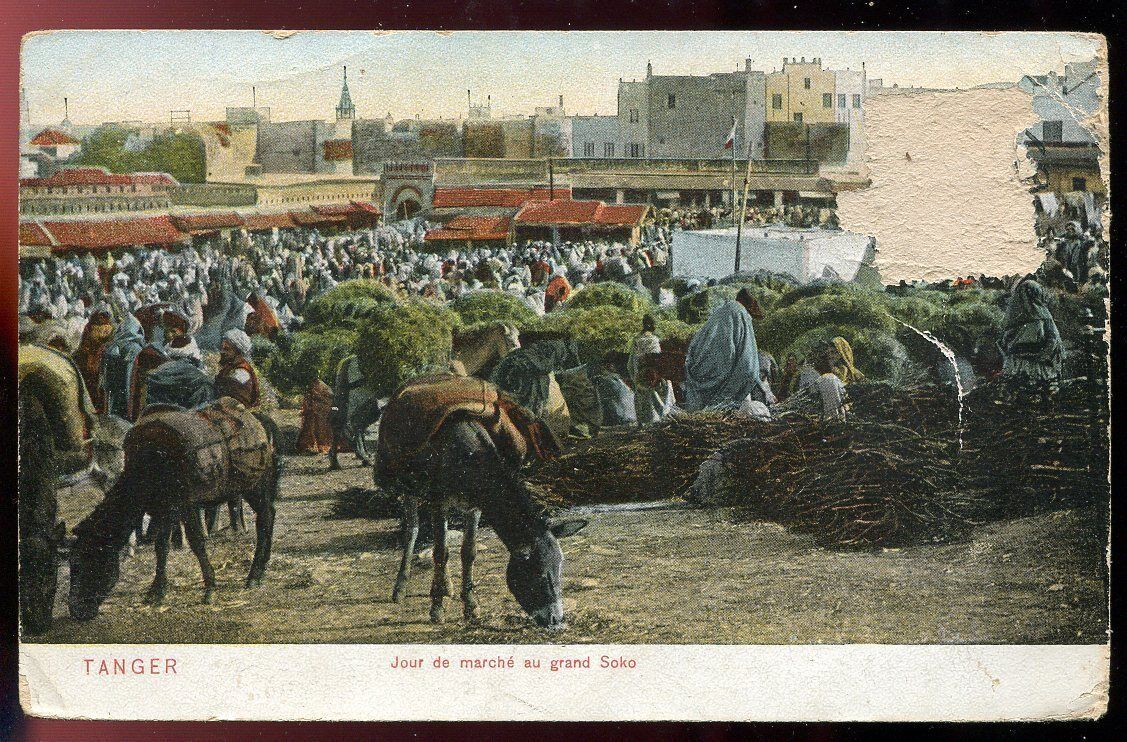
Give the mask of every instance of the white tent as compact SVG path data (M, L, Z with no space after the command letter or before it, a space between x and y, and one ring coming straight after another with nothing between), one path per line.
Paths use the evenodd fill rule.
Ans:
M779 227L749 227L744 229L741 239L741 271L765 270L788 274L803 283L830 275L835 275L846 281L854 280L860 267L872 259L872 237L840 230L802 229ZM736 228L682 231L672 234L673 274L709 278L721 278L734 272Z

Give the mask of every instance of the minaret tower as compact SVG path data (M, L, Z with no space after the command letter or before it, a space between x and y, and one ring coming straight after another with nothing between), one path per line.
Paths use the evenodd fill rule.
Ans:
M336 109L336 117L337 121L355 119L355 108L350 95L347 80L347 67L344 67L344 76L342 89L339 103Z

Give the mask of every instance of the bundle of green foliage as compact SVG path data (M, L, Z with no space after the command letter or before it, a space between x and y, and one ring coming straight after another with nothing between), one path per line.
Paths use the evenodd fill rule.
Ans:
M775 304L774 309L783 309L798 301L826 294L834 295L877 294L885 295L883 291L864 288L852 283L848 283L837 280L816 279L806 284L793 287L785 291Z
M369 279L357 279L343 282L309 302L304 312L305 326L347 327L355 329L378 307L397 304L398 296L394 290L377 281Z
M982 347L997 342L1000 337L1004 320L1004 313L995 304L975 301L963 301L952 306L944 314L942 322L937 329L936 334L957 353L969 357Z
M741 290L746 289L766 311L771 308L779 301L782 294L770 287L754 282L739 283L735 282L707 287L682 297L678 302L678 317L681 321L693 324L698 324L704 322L713 308L727 300L733 300Z
M896 331L896 324L886 309L886 296L883 292L856 290L844 291L831 290L801 298L779 309L779 305L790 298L791 294L785 295L757 326L757 339L760 345L777 355L789 347L805 334L819 328L850 327L860 330L869 330L891 335Z
M585 286L568 299L566 308L582 310L605 306L616 307L632 312L641 313L653 310L654 306L652 301L648 296L617 282L602 282Z
M530 326L537 320L537 314L519 298L509 293L495 290L485 290L470 293L455 299L449 307L460 317L461 329L469 331L482 327L499 323L511 323L520 328Z
M550 313L539 319L531 329L540 332L559 333L568 338L576 341L581 359L586 363L599 360L610 351L629 352L631 340L641 332L643 313L634 312L615 306L596 306L588 309L570 308Z
M688 342L701 325L697 324L689 324L680 320L663 317L660 316L656 318L656 335L663 341L669 341Z
M798 337L775 358L782 366L787 356L793 355L801 361L812 363L815 358L832 351L832 339L839 336L845 338L853 349L855 366L868 377L875 380L896 378L903 373L910 363L908 352L902 343L892 334L878 329L864 328L848 325L828 325L814 328Z
M952 305L956 305L964 303L980 303L989 304L997 306L1003 299L1005 292L994 289L986 289L978 287L969 288L963 287L948 293L948 304Z
M947 307L944 301L937 301L918 295L908 295L906 296L887 296L886 301L887 311L895 318L912 326L922 331L935 332L941 323ZM934 294L943 295L939 292L928 292Z
M252 346L251 359L258 371L269 378L271 373L271 366L279 352L277 345L265 336L255 334L251 338Z
M458 315L449 309L418 299L410 299L398 305L382 304L373 308L361 325L356 350L362 372L368 384L381 396L388 395L412 377L430 368L447 363L451 352L453 330L459 323Z
M286 336L281 336L274 351L260 368L275 387L285 395L303 394L315 378L319 378L326 383L332 385L335 379L336 370L341 360L354 352L358 335L354 330L342 328L325 328L298 331Z

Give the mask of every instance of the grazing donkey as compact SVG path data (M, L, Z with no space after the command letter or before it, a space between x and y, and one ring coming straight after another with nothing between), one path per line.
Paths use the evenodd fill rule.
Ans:
M419 528L419 507L430 507L434 531L434 573L432 581L430 619L436 623L444 620L444 599L453 593L447 572L448 550L446 545L447 513L452 506L467 513L461 552L463 613L468 621L478 618L473 572L478 524L483 513L510 554L506 574L508 588L521 606L541 628L563 629L562 580L563 555L557 539L578 533L588 522L582 519L551 524L518 475L519 466L530 449L541 456L558 446L544 425L502 396L487 382L464 376L431 377L401 390L386 407L380 433L375 474L377 484L401 495L403 502L403 554L391 599L398 603L405 597ZM395 438L400 435L411 439L410 443Z
M269 417L253 414L236 401L225 398L195 411L172 406L150 406L129 432L125 441L125 470L92 513L75 528L76 539L71 549L70 614L77 620L92 620L118 580L120 553L143 512L152 515L157 562L156 575L145 597L149 603L161 603L166 590L166 570L170 531L177 522L183 522L190 546L200 564L205 586L204 603L213 602L215 575L207 554L199 507L245 500L256 513L257 540L255 554L246 583L248 588L260 584L269 558L281 468L277 427Z

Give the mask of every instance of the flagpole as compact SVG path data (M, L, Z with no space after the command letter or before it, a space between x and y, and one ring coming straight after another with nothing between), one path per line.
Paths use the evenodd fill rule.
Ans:
M731 188L731 214L734 215L736 210L736 190L735 171L736 153L734 132L736 124L735 115L732 118L732 129L733 133L732 140L731 174L730 178Z
M733 115L732 124L731 149L732 153L731 162L731 213L733 218L735 218L737 211L735 171L736 155L736 145L735 140L736 120ZM738 272L740 263L740 243L739 228L737 228L737 238L735 256L735 267L734 272Z
M750 139L747 144L745 174L743 184L741 205L737 227L735 258L735 272L740 272L741 254L741 246L742 226L744 222L746 214L746 202L748 194L750 175ZM733 142L733 150L735 149Z

